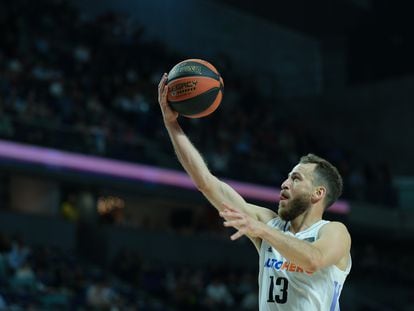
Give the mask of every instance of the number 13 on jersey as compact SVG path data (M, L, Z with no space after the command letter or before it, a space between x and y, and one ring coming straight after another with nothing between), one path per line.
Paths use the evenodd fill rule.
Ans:
M269 293L267 302L270 302L282 304L286 303L288 298L288 279L283 277L279 277L275 279L274 280L274 276L270 276L269 289Z

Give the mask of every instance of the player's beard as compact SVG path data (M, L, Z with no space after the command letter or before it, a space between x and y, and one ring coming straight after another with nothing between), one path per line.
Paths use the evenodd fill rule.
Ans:
M295 198L290 199L286 206L285 206L281 208L279 202L279 207L278 214L281 219L286 221L290 221L294 219L306 211L311 205L311 199L309 194L303 194L299 195Z

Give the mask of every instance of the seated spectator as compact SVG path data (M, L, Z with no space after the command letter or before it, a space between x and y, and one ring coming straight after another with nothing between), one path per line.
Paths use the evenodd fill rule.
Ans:
M31 252L29 247L25 245L23 239L19 236L15 236L11 244L11 249L8 254L8 263L10 267L14 270L16 270L24 265L27 261L28 257L30 253Z
M215 276L207 286L206 289L206 293L205 304L213 310L222 309L230 307L234 305L234 300L226 285L219 276Z
M98 309L108 309L114 306L119 299L118 295L114 289L110 286L108 280L104 278L96 281L88 286L86 293L86 301L88 306Z

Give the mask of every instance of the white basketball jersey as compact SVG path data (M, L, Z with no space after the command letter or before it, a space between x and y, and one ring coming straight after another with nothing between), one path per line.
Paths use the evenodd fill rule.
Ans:
M345 271L340 270L335 265L310 273L294 263L287 260L275 249L268 243L262 239L260 251L259 292L259 311L339 311L339 297L346 278L351 268L351 258ZM279 230L288 235L290 235L302 240L312 242L318 239L318 233L321 227L329 222L324 220L319 221L307 229L296 234L289 231L290 222L287 223L279 218L275 218L268 222L268 225Z

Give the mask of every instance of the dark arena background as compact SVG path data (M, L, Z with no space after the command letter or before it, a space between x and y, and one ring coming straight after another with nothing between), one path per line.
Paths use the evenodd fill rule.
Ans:
M157 104L157 85L162 74L184 59L197 58L208 60L219 70L224 80L224 97L219 109L207 118L179 120L215 175L228 181L250 202L276 209L280 185L300 156L312 152L327 158L338 167L344 178L345 190L340 200L326 214L327 219L343 221L351 232L353 268L340 298L341 311L414 311L414 77L413 8L410 1L374 0L257 1L169 0L136 1L130 0L0 0L0 310L258 310L257 291L258 255L246 237L233 243L228 237L235 231L224 228L215 210L194 187L176 159Z

